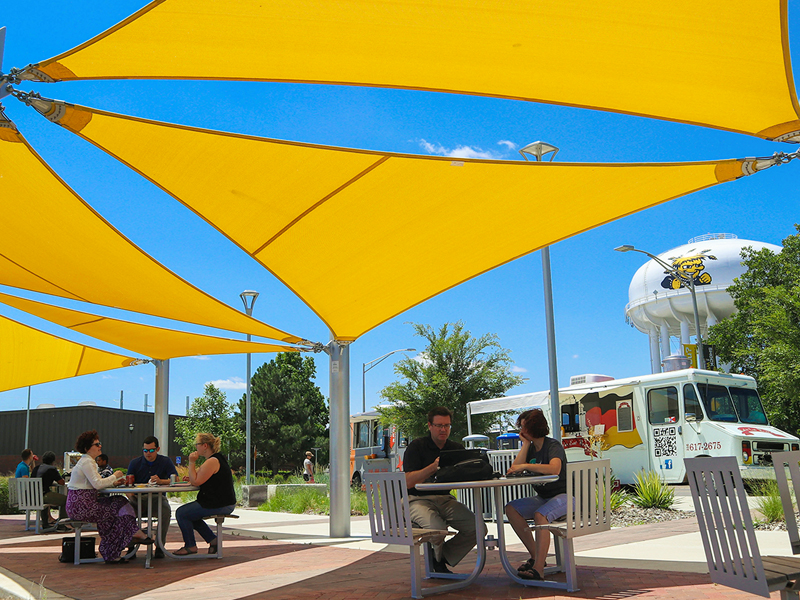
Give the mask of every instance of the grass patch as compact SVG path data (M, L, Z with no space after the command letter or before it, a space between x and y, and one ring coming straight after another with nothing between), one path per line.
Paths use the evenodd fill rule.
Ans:
M290 493L281 493L274 496L259 506L257 510L273 512L285 512L295 514L311 514L328 515L330 511L330 499L328 494L324 494L310 488L297 490ZM350 497L351 515L366 515L368 511L366 493L359 490L351 490Z

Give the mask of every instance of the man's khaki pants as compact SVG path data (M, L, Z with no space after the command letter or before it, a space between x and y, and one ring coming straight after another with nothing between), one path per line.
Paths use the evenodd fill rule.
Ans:
M445 559L450 566L456 566L476 544L475 515L468 507L456 500L451 495L409 496L411 517L414 526L427 529L445 530L449 527L459 532L442 544L433 545L436 560ZM484 524L481 537L485 538L487 531Z

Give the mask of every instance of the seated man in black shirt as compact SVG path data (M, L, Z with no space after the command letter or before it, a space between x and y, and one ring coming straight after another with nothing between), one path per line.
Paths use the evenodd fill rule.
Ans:
M403 458L403 468L409 493L410 509L413 524L420 528L445 530L450 526L459 532L443 544L434 545L433 571L437 572L448 573L447 565L454 566L476 545L475 515L467 506L460 503L446 491L419 491L415 489L416 484L431 480L438 470L439 456L442 450L464 449L462 445L447 439L450 433L452 414L446 407L436 407L428 413L429 435L414 440L408 445ZM483 535L486 535L485 525Z
M31 477L42 479L43 499L45 504L59 507L59 520L67 518L65 506L67 498L64 494L51 490L51 486L56 484L63 485L65 480L54 465L55 455L53 451L46 451L42 457L42 464L34 468ZM51 518L49 509L46 509L41 512L42 523L46 527L54 525ZM65 526L60 526L60 530L66 531Z
M170 475L177 475L177 470L169 457L158 454L160 449L158 439L154 436L148 436L143 443L143 455L130 462L127 472L128 476L133 474L135 483L166 485L170 484ZM163 545L166 541L166 538L172 513L166 494L159 494L162 506L162 521L158 525L158 533ZM163 558L164 554L159 547L155 549L154 558ZM137 501L131 497L134 510L137 511ZM146 514L148 507L143 502L142 511ZM152 514L157 515L158 507L152 507Z

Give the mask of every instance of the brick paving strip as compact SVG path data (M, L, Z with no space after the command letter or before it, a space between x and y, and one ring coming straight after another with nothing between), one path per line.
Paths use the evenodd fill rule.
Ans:
M123 565L109 566L101 563L76 566L58 562L61 535L20 534L22 522L16 517L0 518L0 566L34 583L29 588L39 600L56 600L58 595L78 600L186 600L190 596L195 600L344 600L366 598L382 600L396 600L410 598L409 561L407 555L393 552L377 552L308 544L298 544L229 535L225 535L225 558L221 560L199 560L178 562L168 559L153 561L153 569L144 571L142 557ZM599 600L621 600L632 597L689 600L754 598L749 595L711 584L708 575L647 570L600 567L577 567L581 590L573 594L520 586L509 581L500 564L498 552L489 552L486 569L475 584L459 592L436 596L444 600L548 598L591 598ZM646 539L650 536L663 537L697 530L686 523L672 523L616 529L601 536L591 536L576 541L576 551ZM171 527L168 542L170 549L181 545L177 527ZM526 556L520 552L511 552L512 563L522 562ZM36 592L43 576L45 589Z

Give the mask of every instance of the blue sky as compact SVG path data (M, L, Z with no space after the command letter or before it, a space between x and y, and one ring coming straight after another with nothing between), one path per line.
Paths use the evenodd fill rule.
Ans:
M348 147L423 154L447 154L521 160L515 149L540 139L561 147L556 160L575 162L643 162L686 161L771 155L774 151L794 151L796 146L768 142L744 135L629 116L516 101L435 93L332 86L233 82L100 81L21 85L19 89L110 111L178 123L284 139ZM602 373L622 378L649 372L648 338L625 323L628 284L645 257L612 252L615 246L628 243L658 254L705 233L730 232L741 238L779 244L800 220L796 190L800 165L793 163L675 200L589 231L551 247L560 385L578 373ZM312 311L254 261L178 203L92 146L49 122L9 96L2 101L7 113L35 148L83 198L129 238L180 276L235 308L242 308L238 295L245 288L261 292L253 316L311 340L326 342L330 335ZM496 332L525 382L509 394L547 389L548 380L540 252L536 252L483 275L422 304L367 333L351 346L351 412L361 411L361 364L398 348L423 348L408 322L437 325L461 320L474 335ZM44 60L82 43L146 4L144 0L78 0L68 3L49 3L45 9L20 0L5 0L0 22L7 30L3 71ZM30 404L51 403L62 407L89 399L103 406L116 407L123 389L126 408L143 408L145 393L154 398L154 368L147 365L34 386ZM235 401L244 391L245 356L215 356L171 360L170 412L183 415L186 396L200 396L205 382L214 381ZM0 305L1 314L78 342L113 351L120 350ZM394 379L392 364L398 353L367 373L367 407L377 404L379 391ZM0 393L0 409L25 409L27 388ZM793 64L800 64L800 18L789 10ZM317 383L327 396L328 357L317 354ZM39 299L45 297L0 286L1 291ZM272 356L253 355L253 370ZM143 316L142 322L171 326L167 321ZM124 318L128 315L99 308L94 312ZM327 252L327 243L320 239L319 252Z

